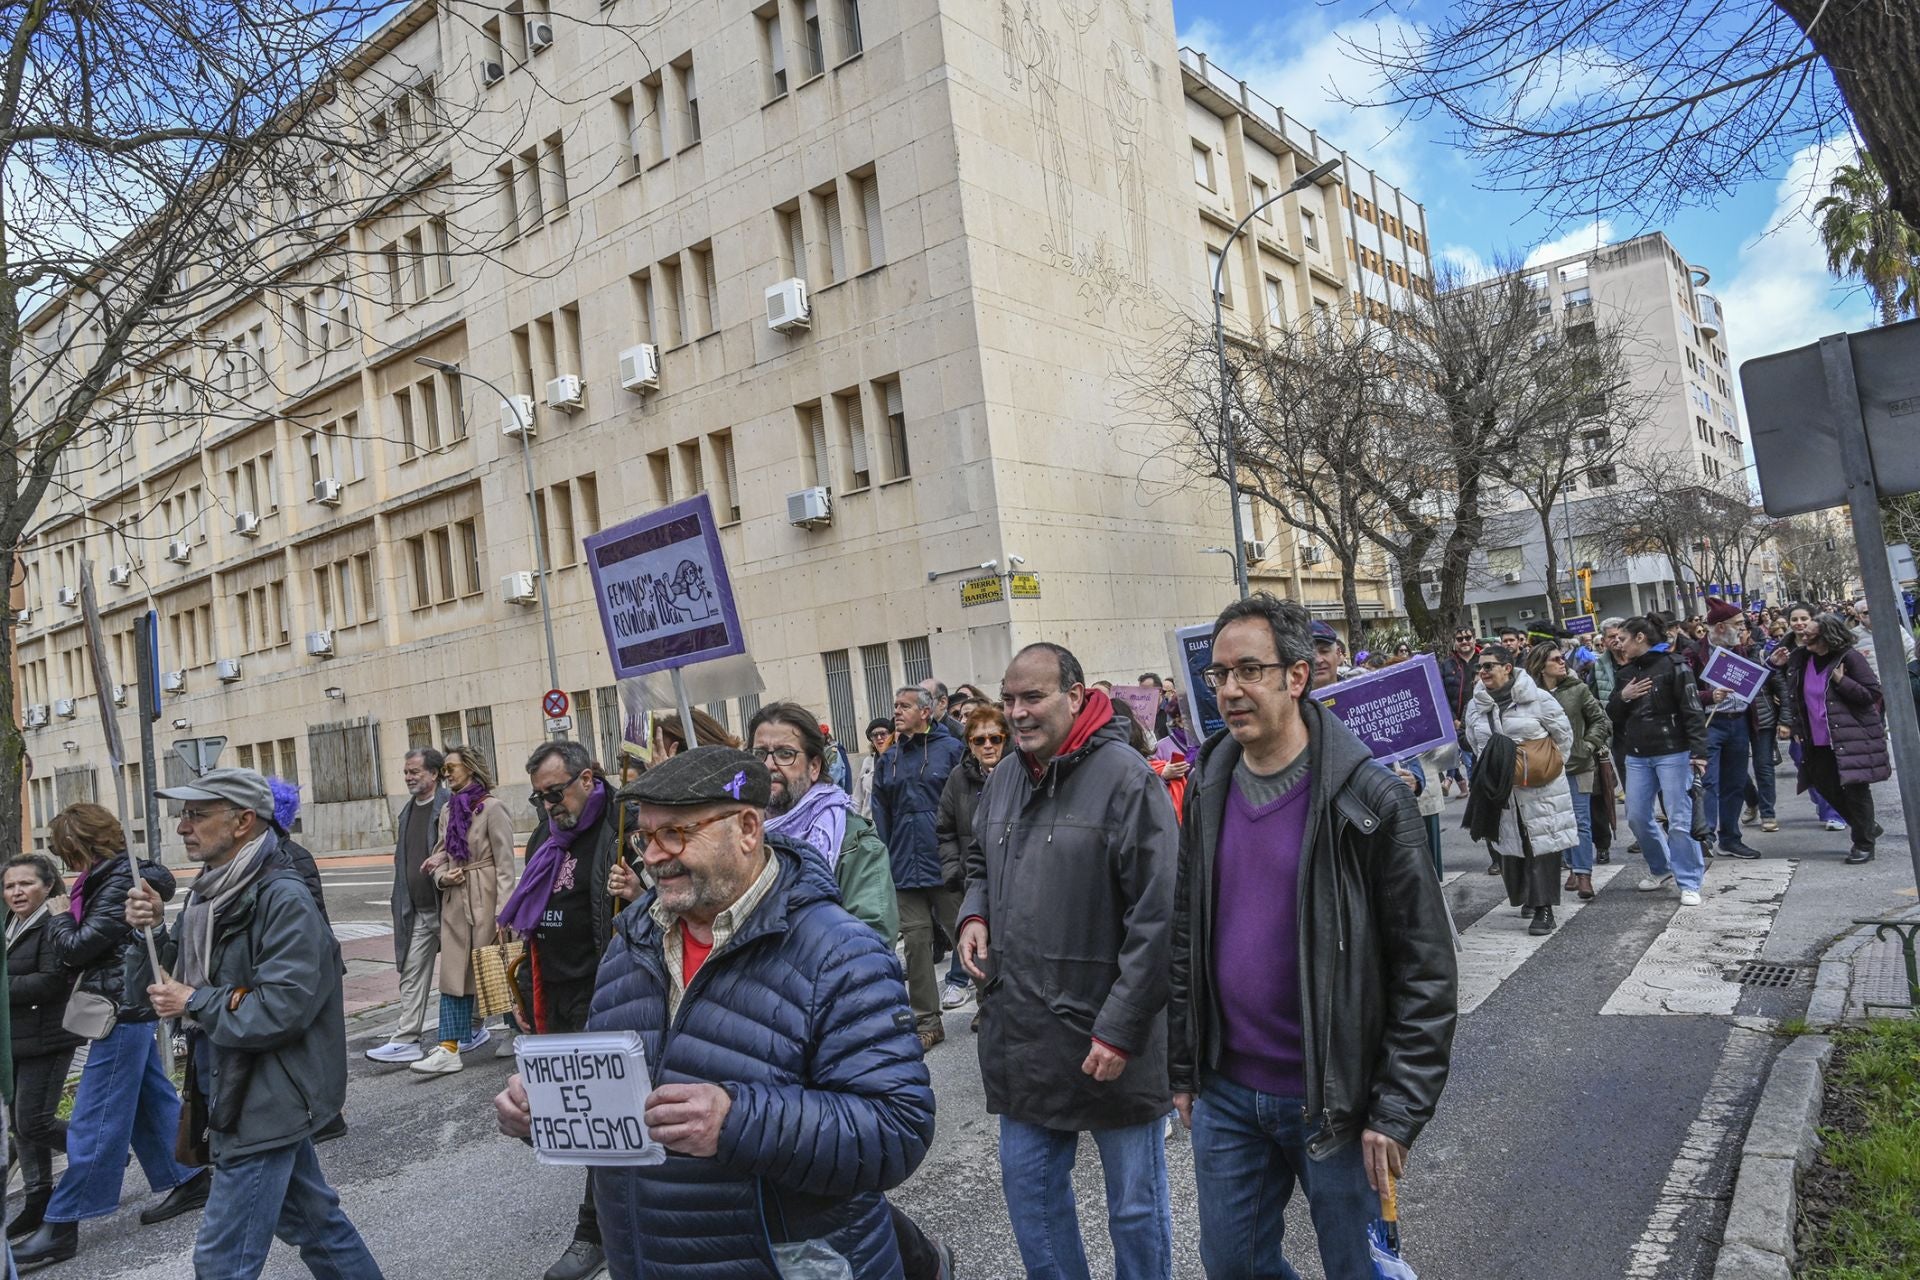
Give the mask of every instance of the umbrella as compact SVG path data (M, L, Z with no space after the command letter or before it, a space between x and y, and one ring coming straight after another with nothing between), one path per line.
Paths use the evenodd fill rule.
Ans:
M1381 1218L1369 1225L1368 1233L1374 1280L1419 1280L1411 1266L1400 1257L1397 1218L1397 1189L1390 1173L1381 1197Z

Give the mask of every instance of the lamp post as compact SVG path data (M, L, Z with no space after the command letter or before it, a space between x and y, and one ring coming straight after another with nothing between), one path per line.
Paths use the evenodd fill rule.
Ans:
M1241 599L1246 599L1250 592L1245 556L1244 534L1239 505L1239 493L1229 409L1230 383L1224 345L1224 329L1221 285L1232 246L1249 222L1270 205L1317 182L1340 166L1341 161L1336 158L1322 163L1300 175L1284 189L1256 205L1237 223L1222 246L1212 282L1215 336L1220 384L1220 433L1225 471L1229 488L1233 541L1231 549L1235 580Z
M502 392L493 382L479 375L465 373L458 364L417 355L415 363L441 372L456 379L472 378L500 397L503 403L510 405L518 424L529 512L535 544L538 573L539 600L542 616L550 689L560 689L548 587L549 567L545 536L542 529L531 461L529 437L532 424L525 417L518 401ZM555 730L548 736L557 739L564 735Z

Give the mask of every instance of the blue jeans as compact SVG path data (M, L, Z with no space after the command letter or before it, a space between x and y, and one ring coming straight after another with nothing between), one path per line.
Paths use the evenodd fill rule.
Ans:
M1355 1140L1317 1161L1306 1154L1310 1134L1301 1099L1256 1092L1210 1073L1193 1103L1192 1143L1196 1177L1201 1259L1208 1280L1297 1280L1297 1274L1283 1257L1284 1213L1297 1182L1306 1195L1327 1280L1369 1280L1374 1275L1365 1231L1379 1213L1379 1200L1368 1184L1360 1141Z
M1650 873L1656 877L1672 874L1679 888L1699 890L1705 871L1704 853L1691 835L1692 801L1689 792L1692 776L1689 753L1683 752L1654 757L1627 756L1629 824L1639 842ZM1670 825L1664 829L1652 818L1656 794L1663 802Z
M275 1236L297 1249L311 1274L321 1280L382 1280L382 1274L358 1232L343 1212L337 1195L326 1182L309 1139L293 1145L218 1163L194 1248L195 1280L250 1280L261 1275Z
M1776 802L1775 753L1778 747L1770 733L1765 735L1756 734L1752 744L1751 767L1752 777L1745 787L1747 804L1757 809L1761 819L1776 818Z
M1717 830L1721 848L1741 842L1741 822L1752 737L1745 712L1715 715L1707 728L1708 766L1702 785L1703 800L1710 806L1717 806Z
M1595 864L1595 852L1592 833L1591 810L1591 794L1582 789L1577 777L1570 773L1565 775L1571 796L1579 837L1577 845L1567 851L1566 857L1571 870L1584 874L1591 874Z
M191 1178L199 1170L179 1164L173 1156L181 1102L162 1064L153 1021L119 1023L106 1037L92 1043L80 1078L67 1137L68 1163L44 1215L49 1222L71 1222L110 1215L118 1208L130 1144L153 1191L166 1192Z
M1001 1116L999 1155L1003 1188L1011 1222L1029 1280L1090 1280L1071 1177L1079 1134L1032 1125ZM1171 1280L1172 1231L1163 1119L1143 1125L1091 1132L1102 1162L1117 1280Z

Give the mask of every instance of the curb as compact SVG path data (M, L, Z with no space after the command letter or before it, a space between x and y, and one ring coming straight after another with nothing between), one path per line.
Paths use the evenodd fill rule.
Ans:
M1822 1110L1825 1071L1834 1049L1830 1037L1810 1034L1795 1040L1776 1057L1754 1112L1740 1154L1738 1175L1712 1280L1790 1280L1796 1256L1794 1238L1797 1215L1797 1181L1820 1147L1817 1130Z
M1814 986L1804 1018L1811 1031L1824 1031L1847 1022L1850 1004L1853 964L1858 953L1877 942L1872 925L1861 924L1853 926L1830 946L1820 959ZM1920 906L1892 913L1891 920L1910 920L1920 915Z

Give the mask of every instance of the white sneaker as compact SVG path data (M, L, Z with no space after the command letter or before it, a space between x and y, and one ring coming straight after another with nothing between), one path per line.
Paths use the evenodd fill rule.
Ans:
M462 1040L459 1045L459 1052L464 1053L471 1052L486 1044L491 1039L491 1033L488 1028L483 1025L472 1029L468 1037Z
M1829 820L1824 823L1824 830L1831 832L1844 832L1849 829L1847 825L1843 820Z
M1680 893L1680 905L1684 907L1693 907L1701 905L1701 895L1698 890L1690 889L1683 889Z
M366 1050L364 1056L371 1061L385 1063L411 1063L421 1060L425 1055L418 1043L411 1041L393 1040Z
M503 1031L500 1041L493 1054L497 1058L512 1058L516 1057L515 1043L516 1037L514 1033Z
M1657 877L1650 875L1639 880L1635 888L1642 892L1654 892L1673 885L1675 881L1671 873Z
M956 983L948 980L942 984L941 999L941 1008L946 1011L960 1008L973 998L973 989L971 983Z
M463 1065L458 1054L450 1051L443 1045L436 1045L434 1049L421 1060L409 1064L409 1071L426 1075L440 1075L457 1073L463 1069Z

